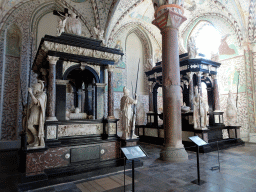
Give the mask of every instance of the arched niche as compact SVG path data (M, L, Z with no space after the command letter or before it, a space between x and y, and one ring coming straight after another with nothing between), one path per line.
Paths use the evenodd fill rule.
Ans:
M16 140L17 138L18 116L19 108L19 104L20 72L20 65L22 34L20 28L15 24L13 24L8 27L5 38L6 38L5 53L5 61L3 65L4 69L4 95L2 109L1 133L1 140L8 141Z
M79 107L82 113L87 113L87 115L94 115L92 114L96 111L93 112L95 106L97 106L96 93L96 88L95 90L96 83L99 83L100 81L99 77L96 71L92 68L88 66L83 66L82 68L80 64L78 64L68 68L64 74L63 77L64 80L68 80L70 82L67 84L66 101L66 105L69 110L71 110L75 108Z

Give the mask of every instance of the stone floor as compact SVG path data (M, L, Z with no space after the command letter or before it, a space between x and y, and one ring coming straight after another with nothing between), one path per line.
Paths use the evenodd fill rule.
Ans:
M190 182L197 178L196 158L196 153L192 152L188 152L189 156L189 160L181 163L170 163L162 162L159 158L160 148L152 145L142 145L145 150L148 154L150 158L143 159L144 163L144 166L135 170L135 180L136 178L135 191L138 192L142 191L149 192L162 192L166 191L171 192L188 192L192 191L213 192L256 192L256 144L250 144L246 143L245 146L240 146L230 149L220 151L220 160L221 170L210 171L211 167L218 165L218 152L213 152L205 154L200 154L200 165L201 179L207 182L200 186ZM89 180L80 180L79 181L33 190L33 192L40 192L44 191L55 192L62 192L66 191L71 192L97 191L81 188L81 184L82 184ZM123 173L115 173L110 175L93 178L89 179L93 181L98 179L122 174ZM123 187L108 190L108 192L118 192L123 191ZM126 191L131 191L131 185L127 185ZM125 173L131 177L132 174L130 170Z

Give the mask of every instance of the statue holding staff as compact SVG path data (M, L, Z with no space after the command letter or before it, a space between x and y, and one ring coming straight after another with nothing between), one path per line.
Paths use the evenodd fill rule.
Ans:
M121 99L121 106L120 106L122 114L122 129L123 133L122 135L122 139L130 139L130 137L134 138L138 138L137 137L134 133L135 125L133 122L133 116L132 109L132 105L136 105L137 103L137 99L134 100L134 99L129 96L130 91L125 87L123 89L124 95Z
M44 137L44 130L45 114L47 97L46 93L44 91L44 82L39 80L38 83L34 84L33 89L33 93L31 88L28 88L28 91L31 97L32 102L31 103L29 107L28 120L27 124L29 132L30 130L34 139L33 143L29 144L30 147L35 147L40 146L44 147L45 146ZM38 130L36 127L34 126L38 126Z

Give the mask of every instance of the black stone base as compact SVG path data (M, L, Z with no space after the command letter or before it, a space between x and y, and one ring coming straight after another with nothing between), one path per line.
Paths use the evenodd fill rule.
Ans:
M153 137L149 136L140 136L139 138L140 142L148 143L158 145L163 145L164 143L164 138Z
M138 138L136 139L130 139L128 140L120 139L121 143L121 147L132 146L133 146L137 145L139 140L141 139Z
M122 159L118 159L116 160L111 160L98 163L97 162L97 166L92 167L92 163L88 165L83 164L79 165L52 169L45 170L45 174L43 174L32 176L28 176L23 178L22 181L23 183L18 184L18 191L25 191L45 187L62 183L71 182L79 180L84 180L88 179L92 177L103 175L123 170L124 160ZM143 166L143 162L138 160L135 160L135 168ZM131 169L132 165L131 161L126 161L125 169Z

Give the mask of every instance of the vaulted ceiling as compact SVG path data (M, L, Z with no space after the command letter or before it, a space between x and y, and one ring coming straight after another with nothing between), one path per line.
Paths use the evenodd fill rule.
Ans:
M3 24L3 21L7 18L10 13L23 4L28 2L32 3L38 1L42 4L45 4L50 2L54 2L70 9L74 12L78 14L88 29L91 35L96 36L92 28L95 27L105 30L105 38L110 41L114 34L117 33L120 28L128 23L138 23L145 28L159 41L161 41L161 37L155 26L154 27L151 23L153 19L154 11L152 3L152 0L31 0L0 0L0 30ZM234 33L241 47L244 42L253 42L255 39L255 16L256 8L255 6L256 0L185 0L185 16L189 19L181 25L180 31L184 33L190 25L191 27L198 17L210 21L210 17L217 17L221 18L231 25L234 31Z

